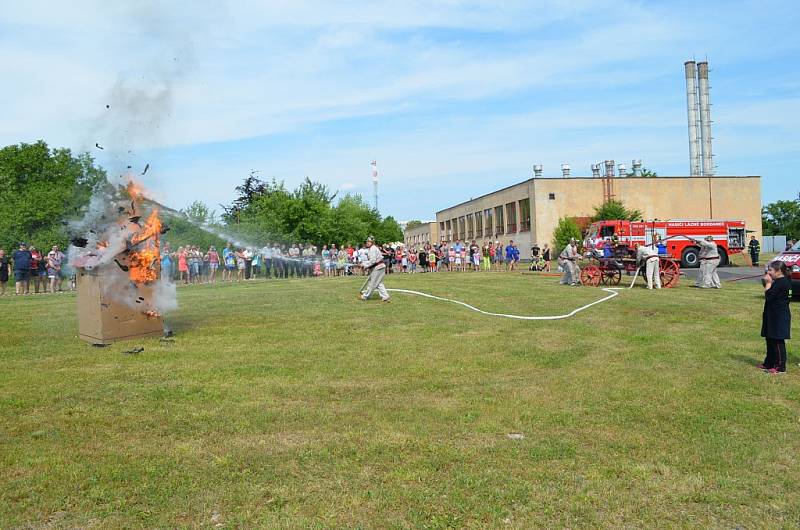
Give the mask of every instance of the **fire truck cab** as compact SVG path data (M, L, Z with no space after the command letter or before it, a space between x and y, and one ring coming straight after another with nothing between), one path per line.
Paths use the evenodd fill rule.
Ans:
M604 220L592 223L588 230L584 243L589 248L601 248L606 240L612 240L618 243L631 246L635 244L646 245L659 241L666 247L667 254L680 260L683 268L699 267L699 247L692 239L699 240L711 235L717 245L721 266L727 265L731 254L743 252L746 239L745 222L740 220L690 220L646 221Z
M780 261L785 263L790 270L790 277L792 288L792 294L795 299L800 298L800 241L797 241L792 247L776 256L772 261Z

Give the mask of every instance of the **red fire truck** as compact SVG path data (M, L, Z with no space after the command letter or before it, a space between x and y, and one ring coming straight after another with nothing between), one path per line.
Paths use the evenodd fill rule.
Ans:
M593 223L589 227L584 245L599 248L606 239L611 238L623 244L651 244L657 235L666 247L669 255L680 260L683 268L699 267L699 247L689 238L702 239L711 234L717 246L720 256L720 266L727 265L729 255L742 252L746 238L745 222L741 220L687 220L679 219L663 221L642 221L606 220Z

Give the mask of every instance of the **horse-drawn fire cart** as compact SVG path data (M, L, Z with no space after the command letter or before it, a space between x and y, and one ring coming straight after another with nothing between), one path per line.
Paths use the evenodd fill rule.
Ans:
M616 245L611 256L605 255L599 249L584 256L588 262L581 266L580 280L583 285L592 286L604 285L609 286L615 286L620 284L623 274L629 275L638 271L639 267L636 257L636 249L624 245ZM680 273L680 261L670 256L660 255L659 260L660 275L662 287L670 288L678 285Z

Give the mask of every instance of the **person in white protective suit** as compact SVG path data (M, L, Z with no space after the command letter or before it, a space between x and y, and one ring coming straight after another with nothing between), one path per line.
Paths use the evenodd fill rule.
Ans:
M642 245L637 247L637 265L645 267L645 276L647 283L647 289L661 289L659 254L657 249L650 246Z
M363 264L364 270L368 272L369 276L367 280L365 288L357 297L361 300L367 300L376 289L380 297L383 302L389 302L390 298L383 282L385 275L385 268L384 257L381 251L374 243L374 239L371 235L366 241L367 253L367 259Z

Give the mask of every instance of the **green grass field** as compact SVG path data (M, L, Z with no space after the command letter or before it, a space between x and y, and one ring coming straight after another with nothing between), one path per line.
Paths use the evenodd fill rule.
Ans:
M790 341L790 374L770 377L753 366L763 358L760 320L763 296L757 283L728 283L722 291L698 290L686 286L652 293L639 287L567 320L530 322L487 317L452 304L395 293L392 305L354 300L361 278L255 282L179 289L180 308L169 320L177 335L173 346L150 339L95 349L78 340L74 295L0 299L0 528L282 528L555 528L797 528L800 523L800 361ZM559 287L556 279L518 273L390 275L386 284L456 298L488 310L527 314L560 314L605 295L599 289ZM122 355L122 349L144 345L141 355ZM509 439L510 432L523 433L524 439Z

